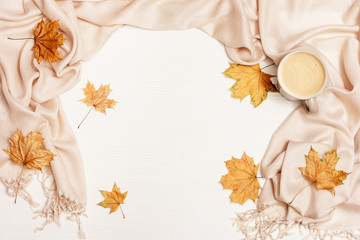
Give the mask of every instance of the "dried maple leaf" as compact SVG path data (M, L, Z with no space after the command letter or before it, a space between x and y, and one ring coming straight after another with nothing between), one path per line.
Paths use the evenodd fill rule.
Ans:
M86 98L79 100L85 103L87 105L92 107L89 112L79 125L78 128L79 128L81 124L85 119L93 108L97 111L106 114L106 108L111 108L112 110L117 103L117 101L110 99L107 98L111 91L112 91L110 88L110 84L103 86L101 83L101 86L96 91L94 85L92 84L88 81L86 87L82 89L84 93L85 97Z
M117 186L115 182L113 188L111 192L102 190L100 190L105 200L97 204L105 208L110 208L110 210L109 214L118 210L119 206L121 210L123 215L123 218L125 218L125 216L121 208L121 205L119 204L123 204L125 199L127 195L127 192L121 193L120 189Z
M250 66L230 63L230 67L223 73L226 77L235 79L236 83L231 87L232 97L242 100L249 95L251 96L251 102L254 107L256 107L264 101L267 97L268 91L273 92L277 91L275 86L272 84L270 79L272 76L261 71L260 64Z
M41 134L37 132L30 132L25 138L21 131L17 130L9 140L10 144L10 149L3 149L13 161L17 164L23 165L30 169L41 170L42 166L50 165L50 161L52 161L55 155L49 149L44 149L43 144L43 139Z
M59 54L58 47L62 45L66 39L63 36L63 34L57 32L59 27L58 21L52 21L45 23L42 19L33 31L34 39L34 45L32 49L34 52L34 56L37 60L39 64L44 59L50 63L57 61L62 59Z
M86 87L82 89L84 93L86 98L79 100L85 103L86 105L94 107L95 109L96 110L102 113L106 114L106 108L111 108L112 110L117 102L117 101L110 99L107 98L111 91L112 91L110 88L110 84L103 86L101 83L101 86L97 89L99 90L95 90L93 83L92 85L88 80Z
M316 184L317 190L328 190L334 194L335 194L334 187L343 184L343 179L344 181L349 173L343 171L335 170L335 167L339 159L336 150L330 151L325 154L321 159L316 151L311 147L309 154L305 156L306 162L306 167L300 167L302 174L311 181Z
M3 149L12 160L17 164L23 165L22 171L21 171L19 179L21 178L24 168L25 167L32 169L41 170L43 166L50 165L50 161L52 161L55 155L49 150L44 148L43 143L43 139L41 134L37 132L30 132L25 138L21 131L17 130L9 140L10 144L10 149ZM18 192L18 188L16 192L15 203L16 203L17 196Z
M222 176L220 183L223 185L224 189L229 189L233 190L230 198L232 202L243 204L249 199L253 200L255 202L258 197L258 192L261 187L257 178L257 173L259 164L255 165L253 159L244 153L241 159L234 158L233 156L231 160L225 162L229 172L227 175Z

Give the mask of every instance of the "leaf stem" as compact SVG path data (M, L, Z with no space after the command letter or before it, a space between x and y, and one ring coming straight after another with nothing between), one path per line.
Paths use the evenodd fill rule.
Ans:
M35 40L35 38L14 38L8 37L9 40L23 40L30 39Z
M121 204L119 204L119 206L123 216L123 219L125 219L125 216L121 206Z
M292 203L301 192L306 188L316 183L317 182L313 182L305 186L296 194L292 200L288 203L289 205L292 204Z
M78 126L78 130L79 129L81 125L88 116L92 110L93 110L94 106L92 107L91 108L84 118L83 119Z
M18 179L18 186L16 190L16 194L14 202L15 205L17 201L18 192L19 192L21 178L24 170L25 165L23 165L20 175Z
M262 70L273 65L275 65L275 63L271 63L273 64L270 64L260 69Z

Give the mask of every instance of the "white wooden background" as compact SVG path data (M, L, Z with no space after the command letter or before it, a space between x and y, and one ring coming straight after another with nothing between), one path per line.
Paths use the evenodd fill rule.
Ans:
M163 240L235 240L243 237L232 224L237 212L256 207L250 200L243 206L229 202L230 190L224 190L219 182L221 176L227 173L224 162L234 156L240 158L244 151L258 162L262 158L272 134L285 118L298 104L286 100L277 93L270 93L268 99L255 109L248 98L241 102L232 98L229 89L235 81L224 77L222 73L228 66L229 60L222 45L204 33L198 30L155 32L126 27L120 29L109 41L97 56L85 64L81 82L62 97L66 113L78 139L85 164L88 192L87 218L82 220L88 239ZM13 204L13 199L4 194L4 187L0 185L0 240L57 239L77 239L77 225L64 219L59 230L54 223L41 232L33 233L33 229L41 223L40 219L32 220L32 213L24 199L19 199L17 205ZM109 97L119 101L114 110L109 110L106 116L98 112L92 112L78 131L77 126L90 108L78 100L83 98L82 89L88 79L97 87L101 84L110 83L113 90ZM99 190L111 190L115 181L122 191L129 191L123 207L126 219L118 212L108 214L109 210L96 205L103 200ZM33 182L31 189L36 200L42 200L38 181ZM287 239L300 239L296 234Z

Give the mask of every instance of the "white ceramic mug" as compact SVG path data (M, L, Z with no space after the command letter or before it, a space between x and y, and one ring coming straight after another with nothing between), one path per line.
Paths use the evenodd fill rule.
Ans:
M275 85L279 91L283 96L289 100L294 101L301 101L305 107L308 112L314 113L318 111L318 104L315 98L317 96L323 91L327 83L328 79L327 71L323 62L320 58L316 56L316 54L306 51L294 51L285 56L281 61L278 68L277 73L277 81ZM315 56L315 59L309 59L314 61L315 66L317 62L320 63L323 68L323 83L320 89L313 94L306 96L301 96L297 95L289 90L284 82L284 78L282 69L287 63L287 58L297 53L305 53L305 55L309 54L313 56L307 56L311 58ZM304 76L306 76L305 72L311 72L311 68L303 71L305 73L297 73L295 72L291 74L298 74ZM297 84L302 84L300 80ZM290 66L287 68L291 69L291 64ZM319 87L317 85L317 90ZM321 77L322 80L322 74ZM289 84L289 80L288 81Z

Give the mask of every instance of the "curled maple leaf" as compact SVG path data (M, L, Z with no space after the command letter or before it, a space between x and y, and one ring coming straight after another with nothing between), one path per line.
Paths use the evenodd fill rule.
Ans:
M110 84L104 86L101 84L97 91L95 88L93 84L92 84L88 81L85 88L82 89L84 93L85 97L86 98L79 100L83 102L88 106L92 107L89 111L85 117L81 122L78 127L79 128L83 121L84 121L91 111L93 109L102 113L106 114L106 108L109 108L114 109L114 107L117 103L117 101L110 99L107 98L111 91L112 91L110 88Z
M50 63L63 59L60 56L58 49L66 40L63 36L63 34L57 32L59 27L58 21L52 21L45 23L42 19L33 31L34 39L34 45L32 49L34 52L34 56L37 60L39 64L44 59Z
M111 192L107 191L101 190L100 191L105 199L101 202L97 204L105 208L110 208L110 210L109 214L118 210L119 206L123 215L123 218L125 218L125 216L122 209L120 204L123 204L125 199L127 195L127 192L121 193L120 189L117 186L115 182L113 188Z
M32 169L41 170L43 166L50 165L50 162L54 159L55 155L49 150L44 148L43 143L43 138L41 133L35 132L30 132L25 138L21 131L17 130L9 140L10 145L10 149L2 149L10 158L12 160L17 164L23 165L23 167L19 178L21 178L24 168L25 167ZM16 195L17 198L18 189ZM16 197L15 202L16 203Z
M310 151L305 157L306 163L306 167L301 167L299 168L304 176L315 184L318 190L328 190L335 195L334 187L343 184L343 180L345 180L350 173L347 173L343 171L336 170L335 167L340 158L337 155L337 151L335 150L327 152L321 159L316 151L311 147Z
M258 192L261 187L257 178L257 175L259 164L255 165L253 159L244 153L241 159L234 158L233 156L231 160L225 162L227 167L229 171L227 175L222 176L220 183L223 185L224 189L229 189L233 190L230 198L232 202L243 204L249 199L253 200L254 203L258 197Z
M270 79L272 76L261 71L260 65L258 64L249 66L232 63L230 63L230 67L224 72L224 75L229 78L236 80L236 82L231 88L232 93L232 97L238 99L243 100L246 96L251 95L251 104L256 107L262 103L267 97L267 92L276 92L277 90L275 86L272 83Z
M58 49L66 40L61 33L58 33L59 21L52 21L45 23L42 19L37 26L33 31L33 38L28 37L24 38L7 38L13 40L17 40L34 39L34 45L32 49L34 52L34 56L39 64L43 59L51 63L62 59L60 56Z

